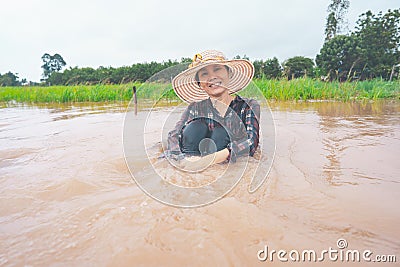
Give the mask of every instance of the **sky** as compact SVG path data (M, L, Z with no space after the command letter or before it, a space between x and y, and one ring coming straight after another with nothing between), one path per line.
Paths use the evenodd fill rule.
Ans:
M314 59L323 45L327 8L331 0L203 0L199 1L177 0L86 0L55 1L51 0L15 0L0 2L0 75L10 71L27 80L38 82L43 74L41 57L45 53L60 54L67 63L66 67L117 67L152 61L180 60L183 56L192 58L194 54L209 49L221 50L229 58L246 55L252 60L277 57L280 62L294 56L304 56ZM350 0L350 7L346 17L351 31L359 15L369 10L375 13L391 9L400 8L400 0Z

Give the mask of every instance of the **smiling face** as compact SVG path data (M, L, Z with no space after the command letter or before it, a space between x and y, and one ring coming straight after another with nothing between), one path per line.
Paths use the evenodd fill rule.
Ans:
M227 86L229 81L229 74L228 67L224 65L214 64L205 67L199 70L197 74L198 81L200 86L210 97L217 98L229 93Z

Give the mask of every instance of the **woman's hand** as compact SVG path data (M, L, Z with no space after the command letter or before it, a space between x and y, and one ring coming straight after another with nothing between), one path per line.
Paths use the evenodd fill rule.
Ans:
M220 163L221 163L228 159L229 155L229 151L226 147L225 149L219 151L213 154L216 154L213 164Z
M185 158L178 161L177 167L178 167L184 171L193 172L200 172L204 170L213 164L214 164L215 153L205 156L201 157L199 156L185 157Z
M179 160L178 164L177 168L178 167L185 171L194 172L200 172L213 165L219 163L223 162L228 159L229 154L229 150L225 148L225 149L222 150L205 156L184 157L186 158Z

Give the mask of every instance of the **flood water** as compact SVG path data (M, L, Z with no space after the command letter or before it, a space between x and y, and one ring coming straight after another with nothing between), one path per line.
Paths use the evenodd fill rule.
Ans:
M126 103L118 104L27 106L5 106L0 109L0 266L256 266L285 266L291 263L276 260L262 262L257 259L257 252L267 246L271 250L311 250L338 249L336 240L343 238L348 242L347 249L371 250L374 255L397 255L397 265L400 260L400 210L398 206L400 195L400 103L389 101L361 103L315 102L309 103L270 103L276 129L276 155L267 181L253 194L248 193L248 181L242 180L227 196L212 204L197 208L177 208L162 204L142 192L133 180L124 159L122 135ZM326 260L314 264L318 266L344 264ZM310 266L309 262L293 263L298 266ZM173 167L164 164L166 169L172 171ZM351 264L365 266L364 262Z

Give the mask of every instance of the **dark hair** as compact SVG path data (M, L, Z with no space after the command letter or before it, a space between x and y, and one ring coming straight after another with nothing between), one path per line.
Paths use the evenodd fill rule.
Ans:
M197 72L196 72L195 76L195 80L198 86L200 86L200 82L199 78L198 73L200 70ZM225 67L228 72L229 73L231 73L232 72L230 68L231 67L229 67L226 65L222 65L224 66L225 66Z

